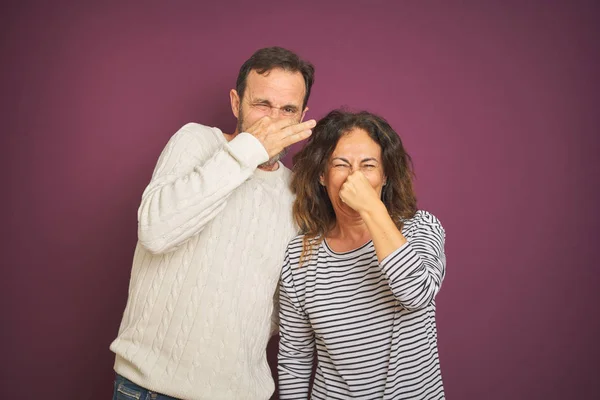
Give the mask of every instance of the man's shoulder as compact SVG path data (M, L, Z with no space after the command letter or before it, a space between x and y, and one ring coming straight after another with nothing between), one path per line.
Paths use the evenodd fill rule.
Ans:
M205 152L209 154L221 146L226 141L220 128L211 127L197 123L188 123L183 126L170 138L165 150L170 152L173 151L177 153L186 153L198 155Z
M278 168L282 168L282 172L281 172L283 179L287 182L291 182L292 176L292 171L286 166L281 162L280 163L280 167Z
M212 127L204 125L198 123L190 122L181 127L175 135L186 136L192 137L198 140L204 141L205 140L216 140L220 142L225 140L223 133L220 129L216 127Z

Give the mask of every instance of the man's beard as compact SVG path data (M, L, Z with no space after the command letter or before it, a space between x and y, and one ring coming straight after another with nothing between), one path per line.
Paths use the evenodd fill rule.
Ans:
M287 153L290 147L286 147L279 153L272 157L267 161L259 165L258 164L258 168L270 168L275 164L281 160Z
M286 155L289 150L289 145L279 153L270 158L269 160L257 166L259 168L270 168L279 161ZM240 105L238 116L239 115L237 126L237 132L240 133L245 131L244 126L243 128L244 123L244 119L242 110Z

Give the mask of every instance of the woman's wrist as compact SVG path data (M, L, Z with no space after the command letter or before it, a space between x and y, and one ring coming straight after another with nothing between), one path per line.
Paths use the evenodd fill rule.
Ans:
M370 204L366 205L362 210L358 211L360 216L364 220L370 219L372 220L383 215L389 215L387 209L385 205L381 200L377 199Z

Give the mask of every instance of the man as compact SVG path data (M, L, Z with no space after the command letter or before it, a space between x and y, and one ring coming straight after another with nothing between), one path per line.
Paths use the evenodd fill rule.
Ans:
M266 357L266 346L272 332L273 298L277 286L286 245L296 233L291 214L293 198L289 188L290 171L278 161L285 148L309 136L315 120L302 122L313 81L314 67L290 51L277 47L260 49L241 66L235 90L230 91L231 108L239 123L233 135L199 124L187 124L173 136L161 154L149 185L144 191L138 213L138 243L134 256L128 300L117 339L109 346L116 354L114 399L131 398L178 399L268 399L275 390Z

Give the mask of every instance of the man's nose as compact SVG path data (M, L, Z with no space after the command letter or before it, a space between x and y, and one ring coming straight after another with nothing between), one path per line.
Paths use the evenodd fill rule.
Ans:
M269 116L272 118L281 118L282 114L280 108L276 107L271 107Z

